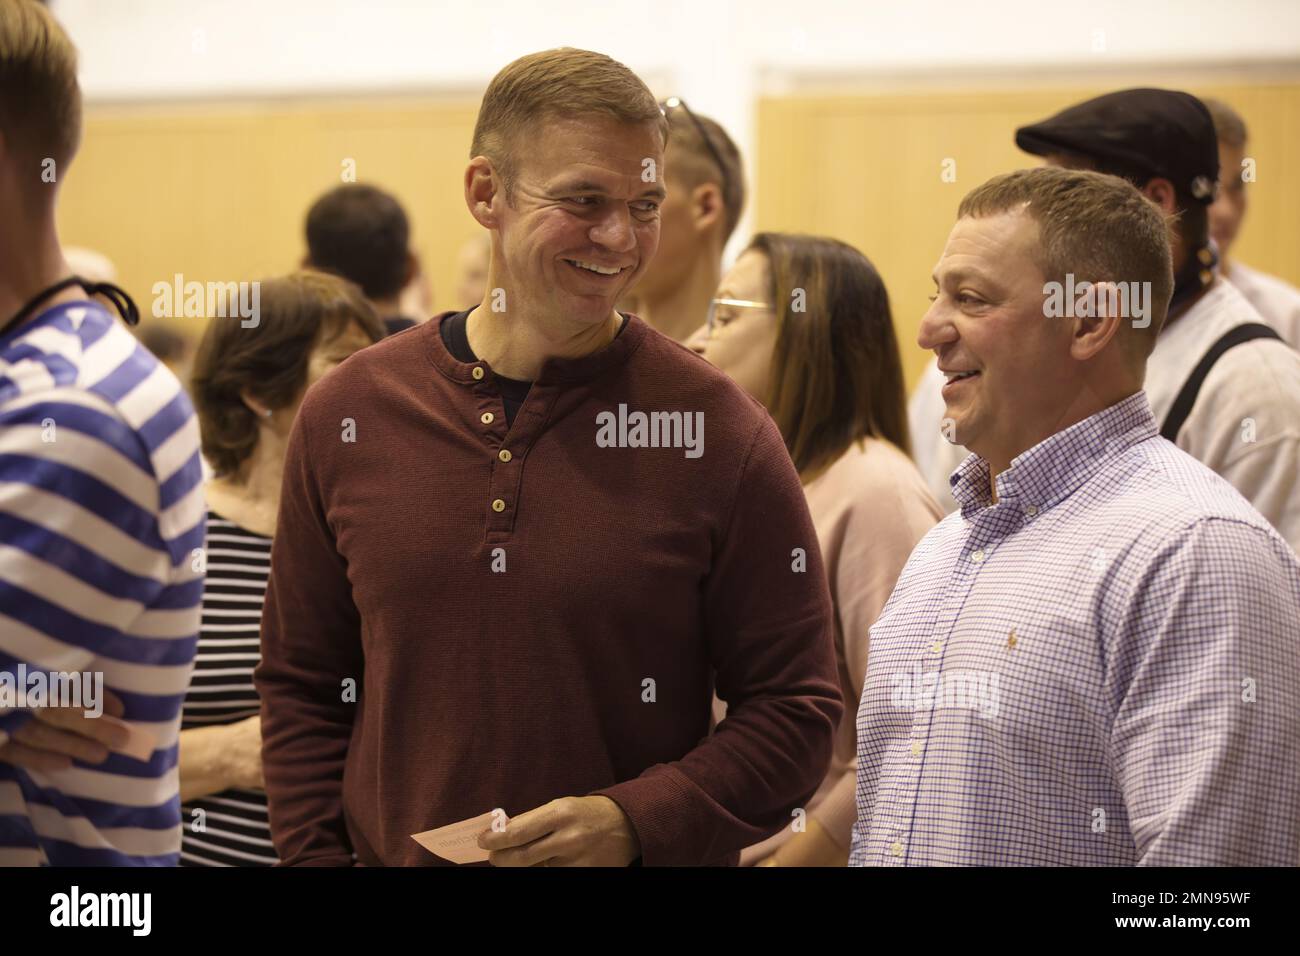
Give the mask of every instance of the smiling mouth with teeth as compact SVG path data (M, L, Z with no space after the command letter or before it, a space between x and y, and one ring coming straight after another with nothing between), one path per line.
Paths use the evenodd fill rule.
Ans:
M947 377L947 382L950 384L979 374L978 370L974 370L970 371L951 373L946 373Z
M600 266L598 264L585 262L577 260L565 259L565 262L576 267L599 275L610 276L616 275L622 272L626 268Z

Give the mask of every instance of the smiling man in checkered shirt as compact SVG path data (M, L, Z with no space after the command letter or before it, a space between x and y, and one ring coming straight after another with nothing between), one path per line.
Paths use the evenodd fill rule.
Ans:
M871 633L871 660L858 718L858 811L851 856L852 865L1296 865L1300 854L1300 563L1280 536L1227 482L1159 436L1142 386L1145 363L1164 319L1173 284L1163 216L1126 182L1097 173L1042 168L997 177L966 196L935 273L937 293L918 336L946 374L943 396L956 441L972 451L950 479L959 508L917 546ZM1076 291L1061 310L1060 287Z

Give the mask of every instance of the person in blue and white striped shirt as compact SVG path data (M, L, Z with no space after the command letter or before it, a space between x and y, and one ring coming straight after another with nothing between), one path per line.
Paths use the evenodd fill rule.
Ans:
M134 313L121 290L69 277L53 225L56 193L81 135L75 50L47 11L29 0L9 0L0 6L0 865L176 865L181 840L177 764L180 713L196 648L203 580L195 554L203 545L204 521L198 429L191 404L174 377L89 293L102 291ZM92 700L29 694L43 685L85 689Z
M933 528L914 550L870 633L870 658L857 721L858 776L850 865L1296 865L1300 858L1300 563L1284 539L1227 481L1160 436L1142 385L1145 364L1166 317L1173 280L1164 216L1129 183L1100 173L1039 167L994 178L965 197L935 273L936 294L918 335L949 380L941 391L958 442L972 451L950 478L959 509Z

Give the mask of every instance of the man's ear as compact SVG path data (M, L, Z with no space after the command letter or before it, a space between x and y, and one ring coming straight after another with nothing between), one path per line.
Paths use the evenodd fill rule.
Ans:
M1122 301L1119 288L1112 282L1094 283L1086 292L1081 292L1075 304L1075 316L1072 329L1071 356L1078 360L1089 360L1104 349L1121 331L1121 326L1127 319L1121 306Z
M466 170L464 180L464 191L466 204L472 216L483 226L490 229L498 225L499 205L504 199L499 175L488 158L483 156L477 156L472 159Z
M1177 211L1177 200L1175 188L1169 179L1158 177L1148 181L1141 190L1144 196L1159 206L1166 216L1173 216Z
M725 217L725 206L719 184L706 182L692 189L690 205L693 223L697 231L704 231L711 228Z

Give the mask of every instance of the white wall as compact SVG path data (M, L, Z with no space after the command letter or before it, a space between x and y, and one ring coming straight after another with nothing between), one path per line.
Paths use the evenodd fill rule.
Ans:
M526 52L564 44L605 51L642 73L666 77L707 110L732 99L726 87L746 84L763 67L800 71L831 67L864 70L1088 64L1104 61L1178 61L1300 57L1300 5L1293 0L1083 0L709 0L489 0L54 0L52 7L81 49L84 87L91 98L145 98L482 85L505 61ZM1104 30L1105 53L1094 51L1095 30Z

